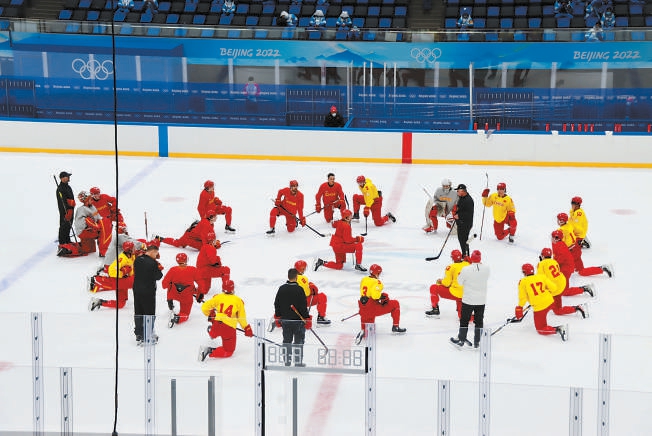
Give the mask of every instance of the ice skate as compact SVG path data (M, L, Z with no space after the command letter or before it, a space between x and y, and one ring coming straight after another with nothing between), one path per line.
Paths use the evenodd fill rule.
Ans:
M362 330L356 335L355 340L355 345L360 345L365 336L365 332L366 331Z
M200 349L198 359L201 362L205 361L206 358L213 352L215 348L208 347L203 345Z
M593 284L590 284L582 286L581 285L581 289L583 289L583 292L587 294L592 298L595 296L595 289Z
M435 234L437 233L437 229L436 229L432 226L424 226L422 229L425 233L429 235L431 234Z
M568 339L568 325L567 324L565 325L555 326L556 331L561 337L562 341L567 341Z
M144 343L144 341L142 336L137 336L136 339L136 345L140 347L142 347Z
M315 262L313 266L313 270L316 271L317 271L319 267L323 266L325 263L325 261L320 258L318 258Z
M401 327L397 325L393 325L395 326L392 326L392 333L398 334L402 334L406 332L406 329Z
M100 308L101 308L103 300L96 298L92 298L89 303L89 311L94 311Z
M366 272L367 270L368 269L359 264L356 264L354 268L356 270L362 272Z
M354 212L352 219L352 222L359 222L359 212Z
M425 312L426 316L428 317L439 318L440 314L440 311L438 305L433 307L432 308L432 309L428 311Z
M270 319L267 328L267 332L272 333L276 326L275 318L273 317L271 318Z
M395 223L396 221L396 217L390 212L389 211L386 215L392 223Z
M271 227L273 228L270 228L270 230L266 231L266 234L269 236L274 236L275 234L275 228Z
M92 292L94 290L95 286L95 276L92 276L87 278L87 282L88 290Z
M585 303L575 306L575 311L578 312L579 312L583 319L585 319L589 317L589 315L588 304Z
M603 265L601 265L601 269L607 274L609 278L612 278L613 276L613 268L611 265L607 264Z
M514 243L514 236L510 235L509 234L508 239L509 243Z
M230 233L235 233L236 231L236 229L231 227L230 225L225 225L225 232Z
M322 325L330 325L332 321L322 316L318 316L317 319L317 324Z
M168 323L168 328L170 328L174 327L175 324L178 324L180 317L177 315L173 313L172 313Z
M584 238L580 244L583 249L590 249L591 247L590 241L586 238Z
M450 339L450 344L455 348L459 350L473 349L473 346L471 342L467 340L462 341L458 338L452 337Z

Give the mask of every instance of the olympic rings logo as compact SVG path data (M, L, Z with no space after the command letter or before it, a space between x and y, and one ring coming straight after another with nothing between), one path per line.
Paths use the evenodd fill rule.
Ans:
M113 62L110 60L106 60L101 63L95 59L86 61L82 59L78 58L72 61L72 67L73 71L79 74L82 79L89 80L106 80L113 72Z
M431 63L436 61L442 54L440 48L429 49L431 48L422 48L424 49L417 48L413 48L410 52L410 56L420 63Z

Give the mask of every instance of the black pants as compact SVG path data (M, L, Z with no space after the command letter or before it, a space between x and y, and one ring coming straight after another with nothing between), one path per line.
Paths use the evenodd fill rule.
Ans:
M293 355L295 364L303 362L303 345L305 341L305 325L303 321L299 320L282 320L282 333L286 359L285 362L288 366L291 363Z
M150 295L147 293L140 293L134 292L134 317L135 327L134 332L137 339L144 338L144 315L155 315L156 309L155 291ZM151 330L148 333L150 338L153 338L154 328L154 322L152 322Z
M66 220L64 215L60 215L60 222L59 227L58 238L59 244L67 244L71 243L70 236L71 226L71 222Z
M474 345L478 345L480 343L481 335L481 330L483 327L483 322L485 305L469 305L465 303L462 303L460 325L458 337L461 341L465 341L467 337L469 321L472 313L474 316L474 323L475 327L474 336Z
M470 250L469 246L467 242L469 237L469 235L471 228L463 225L461 226L458 225L457 232L458 239L463 256L470 256Z

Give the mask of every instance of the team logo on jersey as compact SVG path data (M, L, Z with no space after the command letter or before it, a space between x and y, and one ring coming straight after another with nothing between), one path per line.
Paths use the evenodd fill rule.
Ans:
M422 64L427 63L434 63L437 59L441 57L441 50L438 48L431 49L426 47L427 48L413 48L410 52L410 56L418 62Z
M113 63L111 60L107 60L100 62L94 59L88 59L87 61L77 58L72 61L72 67L73 71L79 74L82 79L89 80L106 80L113 72Z

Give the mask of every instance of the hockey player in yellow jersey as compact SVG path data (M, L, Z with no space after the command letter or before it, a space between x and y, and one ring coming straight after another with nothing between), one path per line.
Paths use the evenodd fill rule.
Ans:
M578 312L585 318L587 317L587 307L583 305L571 306L563 306L562 301L562 295L565 295L565 290L567 286L566 279L557 261L552 258L552 250L548 248L544 248L540 257L540 261L537 267L537 274L544 276L554 284L554 289L549 289L552 295L554 300L551 308L556 315L563 315ZM580 288L580 293L584 292Z
M489 196L489 188L484 189L482 193L482 202L485 207L493 207L494 229L495 234L498 240L502 240L507 236L510 243L514 243L514 237L517 226L515 215L516 210L512 198L506 194L506 184L501 182L497 184L497 192L493 193ZM507 223L507 229L504 228Z
M318 313L317 324L322 325L330 325L331 321L326 318L327 301L327 297L323 292L319 292L319 288L304 275L307 264L304 260L298 260L293 267L298 270L297 282L301 287L303 289L306 296L306 301L308 309L316 304Z
M438 303L440 298L452 300L456 302L458 318L460 318L462 305L463 287L458 283L457 278L461 270L469 264L468 260L464 260L460 250L452 250L451 255L452 263L446 267L443 278L437 279L436 283L430 286L430 293L432 309L424 313L430 317L436 317L440 315Z
M576 196L571 199L571 209L569 213L569 221L573 224L574 234L577 240L577 244L586 249L590 248L590 243L586 236L588 229L588 220L584 211L581 207L582 201L582 197Z

